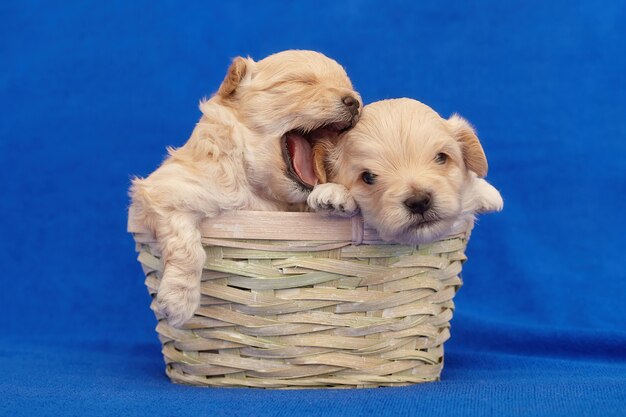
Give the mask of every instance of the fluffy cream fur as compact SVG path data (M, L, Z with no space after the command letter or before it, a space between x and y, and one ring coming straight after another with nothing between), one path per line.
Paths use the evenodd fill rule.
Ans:
M319 142L318 155L325 159L329 183L317 185L308 198L308 203L313 209L351 216L360 208L366 222L376 228L383 239L403 243L426 243L446 235L473 220L475 213L502 210L503 202L499 192L482 178L487 172L487 160L476 134L468 122L455 114L446 121L428 106L412 99L395 99L376 102L365 107L359 124L353 129L337 138ZM415 209L416 201L423 203L426 195L430 201L424 211Z
M169 155L162 165L147 178L133 180L130 192L133 209L138 221L152 230L157 238L164 266L164 271L156 299L156 307L172 325L180 326L192 316L200 301L200 277L206 255L202 247L198 225L201 220L231 210L289 210L292 204L305 202L311 189L299 181L290 170L285 138L288 131L297 131L301 136L318 128L344 129L353 126L358 118L361 101L341 65L319 53L308 51L286 51L268 57L258 62L240 57L235 59L216 95L200 104L202 116L186 144L179 149L169 149Z

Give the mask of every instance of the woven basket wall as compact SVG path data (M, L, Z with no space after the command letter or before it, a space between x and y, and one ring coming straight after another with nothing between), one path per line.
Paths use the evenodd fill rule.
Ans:
M374 387L410 384L438 380L443 367L443 343L450 337L449 324L454 308L452 300L461 283L459 276L471 225L442 240L423 246L383 244L373 230L362 226L362 219L325 218L312 213L236 212L203 223L201 229L207 257L202 278L202 304L193 318L180 329L172 327L158 314L157 332L162 343L167 375L175 382L206 386L284 388ZM154 297L162 274L162 266L154 237L132 221L132 212L129 218L129 230L135 238L149 293Z

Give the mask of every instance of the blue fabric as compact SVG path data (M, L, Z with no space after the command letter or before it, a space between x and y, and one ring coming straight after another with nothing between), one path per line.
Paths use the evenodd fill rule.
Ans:
M353 1L295 2L64 2L2 2L0 12L0 415L195 415L289 415L364 415L625 416L626 412L626 278L624 270L626 171L626 6L623 2L506 2L491 0L476 2ZM490 162L489 178L505 195L505 212L482 217L473 235L464 272L465 285L459 292L442 382L402 388L338 391L268 391L249 389L203 389L172 385L165 377L149 301L131 238L125 231L129 177L149 174L163 158L166 146L183 144L199 115L196 102L216 90L232 57L245 54L257 58L288 48L319 50L343 63L365 102L404 96L420 99L446 116L458 111L476 126Z

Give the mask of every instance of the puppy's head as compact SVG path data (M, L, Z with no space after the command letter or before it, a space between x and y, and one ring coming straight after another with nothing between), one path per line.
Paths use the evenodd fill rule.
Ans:
M347 187L359 205L366 221L376 228L383 239L406 243L424 243L438 238L450 230L463 211L463 197L473 178L487 174L487 162L479 141L472 127L463 119L456 114L446 121L426 105L411 99L384 100L365 107L360 123L344 136L328 154L331 181L341 183Z
M352 128L358 121L362 106L361 97L354 90L345 70L335 61L319 53L311 51L285 51L270 56L258 62L240 57L234 60L216 96L220 103L231 108L243 125L254 133L246 139L248 171L251 181L262 187L276 198L287 202L300 202L305 200L308 193L317 182L312 163L312 149L317 137L337 134Z

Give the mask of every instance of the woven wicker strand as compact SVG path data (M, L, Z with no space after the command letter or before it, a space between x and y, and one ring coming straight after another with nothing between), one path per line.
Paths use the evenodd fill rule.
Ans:
M387 244L380 241L375 231L363 225L361 219L326 218L312 213L236 212L203 222L201 228L207 259L203 272L201 306L183 328L173 328L157 313L157 331L162 344L167 374L173 382L205 386L279 388L353 388L403 385L438 380L443 366L443 344L450 337L449 324L454 307L452 300L461 283L459 276L471 225L466 225L449 237L428 245L419 246ZM162 265L154 237L135 222L131 211L129 215L129 230L135 238L149 293L154 297L162 274Z

